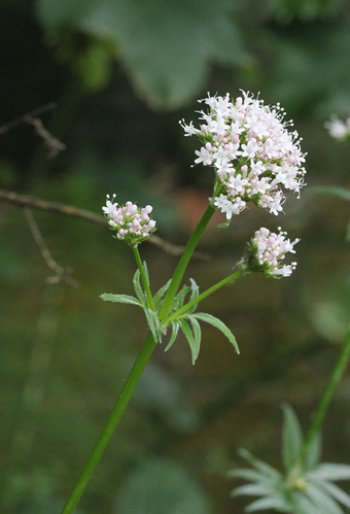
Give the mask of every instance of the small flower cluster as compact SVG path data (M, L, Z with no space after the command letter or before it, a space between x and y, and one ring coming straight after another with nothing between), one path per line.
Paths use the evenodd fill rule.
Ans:
M116 196L114 193L111 202L109 195L107 195L106 206L102 207L104 213L109 226L112 230L116 231L116 238L123 241L132 246L137 245L150 237L150 236L155 230L156 222L149 217L149 215L153 209L151 205L141 208L129 201L123 206L118 206L118 203L112 203Z
M282 232L280 226L278 234L271 232L266 228L263 227L255 232L254 236L250 243L251 256L249 263L249 268L253 271L261 272L267 276L278 278L290 276L295 268L297 263L293 262L289 265L281 265L287 253L295 253L294 247L301 239L297 239L292 242L286 238L287 232Z
M330 121L326 122L325 126L329 132L330 136L338 140L343 141L350 138L350 117L347 118L345 122L341 120L334 115L331 117Z
M244 91L241 96L231 103L228 93L225 97L215 96L202 100L208 107L208 112L199 111L202 123L199 129L195 128L192 121L188 126L183 119L180 123L184 130L186 136L198 135L203 145L196 153L195 163L214 167L216 175L212 204L226 215L227 220L243 211L249 201L276 215L281 211L285 198L282 188L299 193L304 184L305 169L302 165L305 161L305 155L300 148L300 139L297 132L289 132L287 128L292 122L284 123L284 112L279 104L271 108L264 105L263 101L255 98Z

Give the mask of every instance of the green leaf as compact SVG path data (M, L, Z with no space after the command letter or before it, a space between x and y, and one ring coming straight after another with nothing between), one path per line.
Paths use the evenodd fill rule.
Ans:
M238 478L242 478L249 481L262 483L266 481L270 483L275 482L275 476L271 482L271 477L268 477L264 474L254 469L244 468L238 468L240 469L235 469L228 472L227 476L229 477Z
M260 460L256 458L248 451L244 449L240 449L239 454L246 460L255 468L265 475L265 476L275 480L283 479L282 474L269 465Z
M257 484L247 484L249 485L245 485L237 487L233 492L233 496L238 496L242 495L251 496L265 496L271 493L271 489L265 486Z
M128 295L118 294L111 294L105 293L99 296L103 301L107 301L111 302L129 304L136 305L142 307L143 307L142 303L137 299L133 297Z
M309 446L305 457L304 468L305 470L309 471L315 468L319 461L321 454L322 449L321 434L317 433L314 437Z
M143 261L143 269L148 283L149 285L150 281L148 269L146 261Z
M183 306L186 295L188 294L191 289L190 286L186 285L185 284L181 290L180 290L178 294L175 298L174 305L173 303L173 308L175 311L179 309Z
M161 343L162 341L162 331L160 327L158 316L158 313L148 308L144 308L145 315L150 329L150 330L155 341Z
M226 337L232 344L238 354L240 353L239 349L238 344L235 337L230 330L222 321L215 317L209 314L205 313L196 313L191 315L200 321L204 322L213 326L223 333Z
M179 324L181 329L185 336L189 344L191 352L192 358L192 364L194 365L197 358L199 354L200 348L200 340L198 343L198 339L195 338L188 324L185 320L180 318L178 321Z
M175 341L180 327L178 322L171 322L172 332L172 334L169 342L165 349L165 351L168 351L171 347Z
M133 284L135 292L140 301L143 305L147 305L145 294L144 294L140 284L140 272L141 271L137 270L136 271L133 278Z
M154 302L156 307L159 307L160 302L168 289L170 285L171 281L171 278L165 285L161 287L154 297Z
M114 44L116 59L121 62L138 94L155 107L164 107L177 108L196 96L202 90L212 63L245 63L247 57L243 52L240 30L233 15L235 6L225 0L216 0L214 10L212 0L166 0L155 0L151 2L122 0L59 0L37 0L36 5L37 15L43 27L49 33L60 30L64 35L69 27L79 33L91 34L97 37L111 39Z
M350 508L350 496L339 487L331 482L318 480L317 481L313 481L315 485L322 489L340 503L347 507L348 508Z
M273 509L279 509L283 508L285 509L287 505L281 498L271 496L269 497L263 498L259 500L257 500L250 504L245 510L247 512L254 512L262 510ZM286 510L283 511L286 512Z
M332 186L315 186L310 188L309 187L308 193L313 192L319 194L323 194L337 197L338 198L345 200L350 201L350 190L342 187Z
M199 296L199 288L196 282L191 278L190 277L191 289L190 302ZM196 308L197 308L198 304L196 304L186 312L191 313L195 312Z
M307 496L311 498L315 505L317 505L320 511L324 510L325 513L330 514L343 514L343 511L333 499L332 497L325 493L318 487L312 484L308 483L306 492Z
M308 476L314 478L318 479L334 481L343 480L350 480L350 465L325 463L319 465L316 469L308 474Z
M293 508L292 512L296 514L322 514L317 507L310 498L309 498L303 493L298 492L294 492L291 496L291 503Z
M282 457L284 466L286 471L290 470L296 462L301 450L303 438L299 422L292 408L287 405L283 406L284 419L282 435Z

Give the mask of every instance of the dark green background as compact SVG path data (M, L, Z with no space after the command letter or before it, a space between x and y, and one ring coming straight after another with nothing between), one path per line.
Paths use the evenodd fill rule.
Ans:
M234 483L226 478L226 471L240 464L236 451L243 446L278 467L282 402L291 402L306 429L336 356L349 318L350 293L349 246L345 239L350 211L350 202L312 192L312 185L349 186L350 147L330 139L323 125L332 113L345 117L350 113L350 4L344 0L263 0L259 1L157 0L0 0L0 187L100 212L106 193L116 193L121 204L129 199L153 206L161 238L184 245L205 207L212 188L212 169L192 166L196 141L184 137L178 119L195 120L196 100L210 93L238 95L241 88L260 94L267 104L280 102L303 138L302 149L307 152L308 188L304 189L300 200L290 196L279 219L253 207L235 219L229 230L216 229L219 216L204 236L201 247L210 257L209 261L194 260L186 276L195 278L202 290L228 274L240 258L253 231L264 225L274 230L280 223L292 238L302 237L297 249L298 268L292 277L277 281L253 275L207 299L202 308L224 320L236 335L242 352L239 358L220 334L208 326L204 331L201 353L196 366L192 368L189 349L180 338L168 354L158 347L136 394L82 500L80 513L93 514L240 514L245 501L228 498ZM147 331L142 312L130 306L104 305L98 296L104 292L132 294L131 280L135 267L130 250L112 239L108 230L56 214L33 212L54 259L62 266L70 268L82 287L74 289L65 284L47 284L48 271L19 208L1 204L0 231L0 381L0 446L1 512L8 514L56 514L66 498L109 413ZM350 433L348 376L339 388L324 427L324 460L348 463ZM53 100L58 107L40 117L46 128L68 148L50 159L45 143L25 120L10 131L8 123ZM148 264L154 290L170 279L177 259L146 242L140 250Z

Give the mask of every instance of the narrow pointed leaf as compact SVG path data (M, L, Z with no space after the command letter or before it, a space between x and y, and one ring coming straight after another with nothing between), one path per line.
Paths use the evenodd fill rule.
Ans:
M255 482L263 484L264 483L275 483L276 479L274 476L273 480L270 476L268 476L261 472L255 469L241 468L229 471L227 475L229 477L237 478L241 478L247 480L251 482Z
M290 470L290 469L295 463L300 453L303 440L303 438L299 422L292 408L288 405L283 405L284 418L282 436L282 453L283 463L286 471Z
M111 302L128 304L135 305L142 307L142 303L137 299L136 298L129 295L117 294L111 294L105 293L99 296L103 301L107 301Z
M235 337L230 330L222 321L215 317L209 314L205 313L196 313L191 315L200 321L201 321L209 324L213 326L223 333L226 337L232 344L238 354L240 353L239 349L238 344Z
M158 307L160 302L168 289L170 285L171 281L171 278L166 284L159 289L159 291L155 294L154 299L155 306Z
M201 330L199 322L194 318L191 316L189 316L188 319L190 322L192 326L193 333L194 339L196 344L200 347L201 341Z
M238 496L242 495L249 496L266 496L270 494L271 494L271 489L263 486L264 485L251 484L246 485L240 486L234 489L232 496Z
M172 334L169 342L164 351L168 351L171 347L175 341L177 337L179 330L180 327L178 322L172 322L171 324L172 330Z
M304 468L307 471L311 471L316 467L319 462L321 456L322 446L321 434L317 433L314 437L309 446L307 452L305 459Z
M135 292L137 296L143 305L146 305L146 298L142 290L140 283L140 272L141 271L137 270L134 275L133 280L133 284Z
M319 465L316 469L307 475L313 478L333 481L344 480L350 480L350 466L343 464L337 464L325 463Z
M143 261L143 267L145 275L147 279L148 283L150 283L148 268L146 262L147 261Z
M296 492L292 496L291 503L293 508L292 512L296 514L321 514L317 507L312 501L311 499L307 497L304 493Z
M248 506L245 510L247 512L256 512L261 510L286 508L286 504L282 499L274 497L267 497L255 501ZM285 511L283 512L287 512L289 511Z
M320 511L324 510L328 514L343 514L343 511L330 495L326 494L318 487L314 485L309 483L307 489L306 494L311 498L314 503L318 507Z
M318 487L322 489L340 503L348 508L350 508L350 495L343 491L341 488L334 484L330 482L326 481L314 481L312 482L318 486Z
M148 308L144 308L145 315L151 332L153 337L156 342L162 342L162 334L159 325L157 313Z
M240 449L239 454L246 460L255 468L266 475L274 479L281 478L282 478L282 476L279 472L269 465L260 460L256 458L248 451L244 449Z
M186 296L190 290L190 286L186 285L185 285L180 291L176 297L175 300L174 305L174 309L177 310L183 306L184 302L184 300Z
M190 281L191 285L191 289L190 302L199 296L199 288L196 282L191 278ZM195 304L193 307L188 310L188 313L194 313L197 308L198 304Z
M200 344L195 339L191 329L188 324L184 319L179 319L178 322L182 331L184 334L189 344L191 352L192 358L192 364L194 365L199 353L200 348Z

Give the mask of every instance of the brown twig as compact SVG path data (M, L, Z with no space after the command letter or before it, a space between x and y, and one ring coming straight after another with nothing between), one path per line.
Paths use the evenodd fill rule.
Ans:
M24 121L34 127L37 135L43 140L49 152L49 156L53 158L60 152L66 150L66 145L60 141L49 132L44 126L42 122L39 118L33 118L30 116L25 116Z
M60 141L45 128L42 121L36 117L56 108L58 104L51 102L32 111L0 127L0 135L1 135L15 128L24 123L26 123L34 127L36 133L44 142L49 152L50 157L55 157L60 152L66 150L66 145Z
M28 208L50 212L54 212L84 220L91 223L103 226L107 226L105 219L102 215L99 215L87 210L55 202L51 202L27 195L21 195L16 193L3 190L0 190L0 202L3 202L23 208ZM170 243L166 241L158 236L152 235L148 242L158 247L167 253L176 256L182 255L184 247ZM201 252L195 252L194 257L201 260L208 260L209 256Z
M60 266L58 264L53 258L50 251L47 246L36 222L34 218L31 210L27 208L23 208L23 212L28 223L30 230L43 258L47 265L55 274L55 276L47 278L47 282L52 284L58 282L63 281L72 286L76 288L80 286L79 282L78 282L70 276L68 270L66 270Z
M0 135L1 135L15 128L25 122L27 118L33 118L40 115L52 110L56 109L57 105L54 101L44 105L26 114L21 116L10 122L0 127Z

